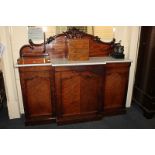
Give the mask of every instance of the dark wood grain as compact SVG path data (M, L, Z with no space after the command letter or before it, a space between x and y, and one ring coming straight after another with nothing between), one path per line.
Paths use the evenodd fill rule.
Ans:
M26 122L41 121L42 119L45 121L51 119L54 117L53 106L52 100L53 102L52 93L52 74L51 67L24 67L19 69L22 89L23 98L25 111Z
M130 63L113 63L109 64L106 64L105 75L105 82L104 99L104 112L105 114L109 112L115 111L116 112L117 110L120 111L125 109L126 97L128 85L128 81L129 71Z
M84 60L89 60L89 39L69 39L68 41L67 39L68 50L67 55L67 59L70 60L74 61L79 60L77 61Z
M87 120L92 119L97 119L97 117L101 116L100 114L103 110L103 98L104 78L104 66L88 66L90 67L83 66L79 66L77 67L55 67L56 91L57 117L57 122L61 124L63 123L81 121Z

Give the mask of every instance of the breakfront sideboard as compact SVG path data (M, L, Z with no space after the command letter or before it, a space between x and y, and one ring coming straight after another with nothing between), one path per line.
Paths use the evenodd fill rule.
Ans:
M20 50L20 57L17 62L19 63L15 66L19 68L21 85L25 114L25 124L27 125L43 123L56 122L59 124L73 123L78 122L95 120L100 119L105 116L110 115L125 113L126 109L125 105L128 85L129 70L131 61L127 59L116 59L109 56L114 51L115 39L110 42L102 42L98 37L82 32L74 28L73 29L58 35L48 38L46 42L41 44L35 44L30 40L28 45L24 45ZM71 39L85 39L89 40L89 60L73 61L68 59L68 46L67 42Z

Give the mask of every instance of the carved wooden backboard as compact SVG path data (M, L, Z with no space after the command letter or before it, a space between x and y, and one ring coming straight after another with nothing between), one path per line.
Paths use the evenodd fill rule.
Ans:
M39 44L35 44L31 41L33 40L29 40L29 45L24 45L20 50L20 57L33 57L48 56L48 55L53 58L65 58L68 51L67 44L67 40L72 39L88 39L89 41L89 57L99 57L108 56L113 52L114 42L115 44L115 39L114 39L110 42L105 42L101 41L99 37L88 34L79 30L75 28L73 28L61 34L57 34L59 35L49 37L45 43ZM45 51L44 49L45 47Z

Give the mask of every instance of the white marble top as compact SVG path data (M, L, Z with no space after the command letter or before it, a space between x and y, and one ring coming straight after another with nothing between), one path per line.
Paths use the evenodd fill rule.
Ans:
M26 67L39 66L51 66L51 63L46 63L42 64L17 64L13 66L17 68L18 67Z
M110 57L90 57L89 60L83 61L72 61L68 60L65 58L59 58L51 59L51 62L52 66L73 66L88 65L97 65L109 63L120 63L127 62L131 62L131 60L127 59L117 59Z
M65 58L55 58L51 59L51 62L50 63L38 64L19 64L21 65L16 64L15 67L22 67L37 66L74 66L89 65L97 65L109 63L118 63L131 62L131 60L127 59L117 59L110 57L90 57L89 60L83 61L72 61L68 60Z

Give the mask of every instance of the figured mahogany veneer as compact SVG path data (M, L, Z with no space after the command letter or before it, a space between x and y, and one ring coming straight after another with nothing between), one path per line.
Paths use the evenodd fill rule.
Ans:
M40 122L50 122L54 119L52 119L55 115L54 105L53 104L54 100L53 95L53 86L54 82L52 76L53 76L51 67L21 67L23 68L19 68L21 83L23 97L25 114L26 120L26 124L32 124Z
M105 79L104 96L104 115L109 115L114 113L114 114L118 113L125 112L125 106L127 91L128 86L129 68L131 63L111 63L105 65Z
M108 64L99 65L73 66L58 66L22 67L19 68L23 99L25 112L26 124L34 124L45 123L50 122L54 120L59 124L80 122L93 120L102 118L103 116L108 115L121 113L125 111L125 103L128 83L128 79L130 63L110 63ZM115 39L111 42L107 43L102 42L98 37L90 35L73 28L68 31L50 38L46 42L46 51L44 51L44 44L34 44L30 39L30 45L25 45L21 48L20 53L20 59L18 59L18 64L22 65L25 64L44 64L55 58L67 58L68 51L67 44L68 39L89 39L89 57L98 57L109 56L113 51Z
M105 66L101 65L94 66L96 65L92 66L88 66L60 67L55 67L55 84L57 105L57 121L59 124L69 122L82 121L90 119L94 119L101 118L101 114L103 110L103 102L104 80L104 67Z

